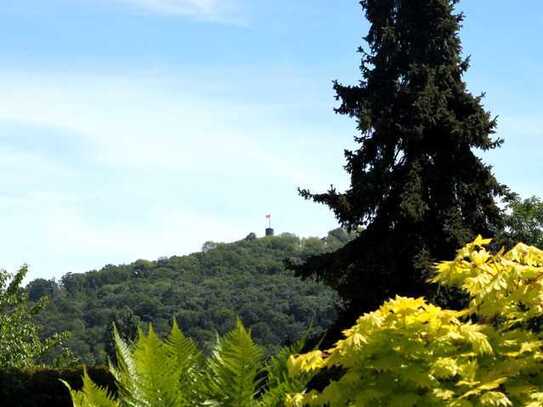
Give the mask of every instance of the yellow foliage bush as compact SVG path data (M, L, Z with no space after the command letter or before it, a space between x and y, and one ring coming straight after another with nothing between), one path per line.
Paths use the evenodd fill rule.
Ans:
M512 406L543 407L543 335L532 328L534 320L543 316L543 251L520 243L510 251L493 254L486 249L491 240L479 238L459 250L454 260L438 264L433 281L443 286L459 288L469 294L470 300L468 308L461 311L446 310L428 303L425 299L397 297L387 302L376 311L361 316L353 327L343 332L345 337L325 352L317 351L291 357L289 361L289 373L294 376L332 368L341 369L342 375L322 390L291 394L287 398L288 407L317 406L342 407L385 406L389 407L434 406L468 407L485 406Z

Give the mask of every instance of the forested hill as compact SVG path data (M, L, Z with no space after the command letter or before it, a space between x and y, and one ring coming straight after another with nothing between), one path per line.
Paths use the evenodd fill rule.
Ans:
M256 340L270 349L297 339L304 334L311 324L313 333L321 332L334 321L336 294L328 288L311 281L302 281L284 268L285 258L302 257L338 248L349 240L349 235L339 228L329 233L326 239L311 238L301 239L291 234L256 239L252 233L244 240L228 244L208 242L204 245L202 252L152 261L140 260L128 265L107 265L100 270L77 274L67 273L59 281L37 279L28 284L29 297L34 301L45 295L51 297L51 304L38 316L45 334L63 331L71 331L69 346L82 362L90 365L105 362L111 347L111 328L114 321L124 337L135 336L138 324L151 322L160 333L168 330L174 316L185 333L199 341L205 347L215 342L216 332L222 333L231 328L238 316L251 328Z

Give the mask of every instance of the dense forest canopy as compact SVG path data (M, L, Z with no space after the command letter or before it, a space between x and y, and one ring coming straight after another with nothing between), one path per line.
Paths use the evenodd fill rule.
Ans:
M326 238L300 238L291 234L256 239L252 233L246 239L230 244L206 242L201 252L185 256L175 256L154 261L139 260L127 265L108 265L99 270L78 274L69 273L63 276L58 283L53 280L36 279L27 285L30 300L37 301L44 296L51 297L51 304L37 317L45 335L66 330L72 333L67 343L71 350L86 364L103 363L112 351L112 322L116 324L121 334L128 339L134 338L138 325L151 323L159 333L168 332L174 317L185 333L205 348L214 345L217 332L222 334L233 327L238 316L251 329L256 341L271 351L283 344L290 343L304 335L311 325L311 334L321 333L334 321L337 297L334 291L313 281L302 281L284 268L285 259L302 260L309 256L336 250L352 238L340 228L330 232Z

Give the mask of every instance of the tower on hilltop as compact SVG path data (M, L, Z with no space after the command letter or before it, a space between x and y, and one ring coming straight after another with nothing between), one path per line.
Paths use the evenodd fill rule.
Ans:
M268 222L267 228L265 230L265 236L274 236L274 230L271 226L271 214L267 214L266 217L266 218Z

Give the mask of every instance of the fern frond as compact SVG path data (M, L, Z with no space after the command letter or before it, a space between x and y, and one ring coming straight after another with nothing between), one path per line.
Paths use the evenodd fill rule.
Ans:
M148 334L140 333L137 341L134 346L133 357L137 374L135 379L138 387L137 399L141 405L151 407L179 407L182 403L182 398L180 384L180 370L177 365L177 360L171 356L169 349L160 339L151 326L149 326Z
M117 407L120 405L107 390L95 384L89 377L86 369L84 369L83 382L83 386L81 391L74 391L67 382L61 380L68 389L72 398L74 407Z
M174 319L171 331L165 343L170 354L176 361L177 364L181 370L187 370L193 368L197 365L201 365L203 362L203 356L192 339L185 336L179 328L175 320Z
M179 379L181 370L176 366L177 360L172 357L166 344L161 341L150 325L147 335L143 330L138 329L138 337L136 343L131 346L124 342L114 326L114 335L117 357L117 368L110 363L110 370L115 378L119 387L119 391L124 405L136 407L177 407L185 405L182 401Z
M63 380L60 380L67 388L70 394L73 406L74 407L87 407L86 400L84 393L75 390L71 387L69 383Z
M216 347L208 361L207 383L208 401L224 407L252 407L256 405L255 397L258 386L257 378L262 369L263 350L253 342L250 332L246 330L242 323L238 320L234 329L218 341Z
M169 357L173 359L179 372L181 393L186 405L191 406L198 406L202 399L202 389L204 376L203 372L205 364L205 359L193 341L185 336L179 328L174 319L171 331L165 342L165 344Z
M139 387L137 369L132 354L131 347L121 338L114 323L113 326L113 333L115 348L117 363L116 367L109 361L109 370L115 379L119 388L119 392L128 405L136 405L137 401L141 399L139 396Z

